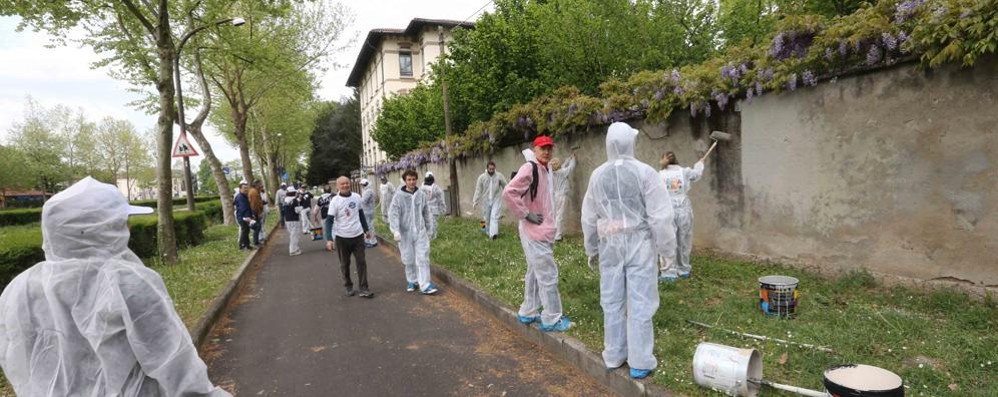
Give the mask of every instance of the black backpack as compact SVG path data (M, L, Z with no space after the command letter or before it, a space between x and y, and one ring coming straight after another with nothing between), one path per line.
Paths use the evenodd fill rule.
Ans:
M532 166L532 179L527 191L521 194L521 199L529 193L531 201L535 200L537 195L539 173L537 163L533 161L528 161Z

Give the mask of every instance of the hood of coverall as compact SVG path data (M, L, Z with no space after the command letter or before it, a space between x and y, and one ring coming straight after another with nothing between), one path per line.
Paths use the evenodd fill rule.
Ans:
M532 149L528 148L521 151L524 157L527 162L532 161L536 161L536 157Z
M42 214L43 248L47 261L60 261L72 259L119 259L141 263L137 257L128 247L129 236L128 219L129 214L152 213L152 209L130 206L120 192L113 186L99 182L88 176L67 189L55 195L44 204Z
M606 147L608 160L612 161L624 158L634 158L634 151L636 138L638 134L638 130L623 122L615 122L609 127L606 139Z

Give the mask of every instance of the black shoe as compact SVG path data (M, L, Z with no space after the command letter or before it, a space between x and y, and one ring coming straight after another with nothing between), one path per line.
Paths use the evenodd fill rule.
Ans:
M498 235L493 235L491 239L493 240L497 240L498 239Z
M353 296L356 294L355 290L351 287L347 287L346 290L345 295L348 296Z
M362 290L361 292L360 290L359 296L363 298L372 298L374 297L374 293L368 290Z

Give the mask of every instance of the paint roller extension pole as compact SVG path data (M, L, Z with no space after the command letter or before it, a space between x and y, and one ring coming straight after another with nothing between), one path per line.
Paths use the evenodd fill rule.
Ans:
M777 343L781 343L799 346L811 349L822 351L828 353L835 353L832 349L826 347L794 342L765 336L738 332L722 328L691 320L686 320L688 323L706 328L716 329L733 334L764 341L772 341Z
M768 386L773 388L790 392L809 397L825 397L829 396L825 392L788 385L779 384L766 380L758 380L750 379L749 382Z
M709 137L715 141L708 150L700 160L701 162L704 161L717 145L719 141L729 141L731 138L731 134L719 131L712 131Z

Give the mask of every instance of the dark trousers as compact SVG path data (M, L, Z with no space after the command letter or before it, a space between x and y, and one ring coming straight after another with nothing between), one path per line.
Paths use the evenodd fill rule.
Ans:
M285 210L285 205L281 204L278 205L279 210L280 218L279 222L282 229L285 228L285 214L284 216Z
M357 274L360 291L368 291L368 285L365 252L364 235L352 238L347 238L339 236L335 236L335 244L338 252L341 270L345 283L345 287L349 289L353 289L353 284L350 273L350 256L353 255L356 260Z
M253 244L257 246L261 245L260 244L260 236L262 229L262 222L257 221L251 228L252 230L252 236Z
M250 244L249 239L250 227L248 222L244 221L243 219L239 219L238 222L240 228L239 233L240 231L239 238L239 249L248 248Z

